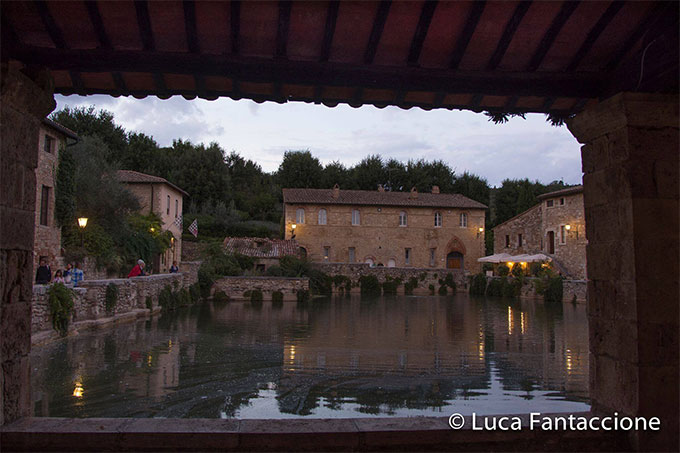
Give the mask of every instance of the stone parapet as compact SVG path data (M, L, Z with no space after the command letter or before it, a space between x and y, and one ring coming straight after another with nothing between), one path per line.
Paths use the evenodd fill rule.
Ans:
M165 286L169 285L174 288L182 288L194 283L196 279L181 273L174 274L162 274L124 279L88 280L80 282L79 287L72 288L74 305L72 321L76 323L115 317L140 310L147 310L146 299L149 295L152 299L152 311L158 310L158 295ZM33 290L33 296L31 304L31 333L34 334L52 329L48 298L48 290L51 285L34 285ZM118 289L118 300L112 312L106 312L105 300L107 286L113 283Z
M232 299L248 299L244 295L245 291L258 290L262 292L264 300L272 300L272 292L279 291L283 292L284 300L296 300L298 291L309 291L309 278L271 277L250 277L232 276L230 277L222 277L215 282L212 289L213 293L218 290L222 291Z

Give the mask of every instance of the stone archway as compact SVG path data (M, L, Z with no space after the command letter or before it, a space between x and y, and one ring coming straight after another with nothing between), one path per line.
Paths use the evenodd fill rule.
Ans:
M467 252L464 244L462 240L456 236L453 236L447 244L446 249L446 268L453 269L464 270L464 266L465 256Z

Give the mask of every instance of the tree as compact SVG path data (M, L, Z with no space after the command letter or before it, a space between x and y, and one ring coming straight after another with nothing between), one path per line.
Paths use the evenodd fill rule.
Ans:
M343 164L338 161L333 161L324 167L321 188L332 188L336 184L345 189L352 189L352 184L350 172Z
M313 157L310 151L285 151L283 160L278 169L276 176L278 184L283 188L320 188L322 184L323 168L320 162L317 158Z
M389 178L382 159L380 155L371 155L365 158L351 169L352 178L354 181L356 188L363 190L377 190L378 185L386 185Z
M455 177L452 187L452 192L461 194L469 198L489 206L490 204L490 188L486 180L476 175L470 173L466 171L461 176Z
M58 225L62 227L75 221L76 215L76 196L75 179L76 168L74 158L70 148L63 147L59 152L59 158L56 177L55 202L55 218Z

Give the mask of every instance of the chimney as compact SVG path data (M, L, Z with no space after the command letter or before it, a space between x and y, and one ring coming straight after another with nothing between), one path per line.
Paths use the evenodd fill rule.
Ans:
M336 183L333 188L332 197L335 199L339 198L339 194L340 190L339 185Z
M415 186L411 189L409 198L414 199L416 199L418 196L418 192Z
M432 185L432 191L430 191L434 194L439 194L440 192L439 186L438 185L434 185L433 187Z
M383 184L379 184L378 187L378 192L385 192L385 190L383 186L381 185Z

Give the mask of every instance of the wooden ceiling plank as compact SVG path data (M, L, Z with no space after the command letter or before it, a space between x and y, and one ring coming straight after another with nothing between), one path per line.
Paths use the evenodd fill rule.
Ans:
M111 73L116 89L116 91L120 94L129 94L126 84L122 75L120 72L115 71Z
M514 112L516 109L516 105L520 97L516 96L510 96L505 104L504 103L503 110L505 112Z
M278 6L279 11L277 32L276 45L276 57L281 58L287 58L287 52L290 23L291 10L292 4L290 0L280 0Z
M527 11L531 5L531 1L525 1L520 2L515 9L510 20L506 26L494 52L486 67L487 70L495 70L502 59L513 38L515 33Z
M613 1L598 20L591 30L587 34L586 38L566 69L567 72L571 72L577 69L580 63L592 47L600 35L624 5L624 1Z
M364 56L363 62L367 65L372 64L375 56L384 27L388 17L391 4L391 0L381 0L373 23L371 32Z
M112 45L104 27L103 21L100 13L97 1L84 1L85 5L87 9L88 15L99 41L101 47L107 49L112 49Z
M329 3L325 26L319 61L322 62L327 62L330 56L330 52L337 21L339 6L339 0L334 0Z
M484 2L474 2L471 8L466 21L465 26L461 35L458 39L451 57L450 63L449 65L450 69L457 69L464 55L468 45L475 31L483 13L486 3Z
M200 51L200 47L198 37L195 2L192 0L184 0L183 3L185 30L187 41L187 45L189 52L198 54Z
M417 26L411 44L407 61L408 65L417 65L422 49L426 37L435 11L438 3L436 0L428 0L423 4Z
M579 1L566 0L562 5L558 13L553 20L550 26L543 37L527 68L528 71L534 71L539 68L545 56L549 50L565 24L579 5Z
M240 13L241 5L240 1L232 0L230 3L230 26L231 48L231 53L235 55L239 54L239 46L240 24Z

